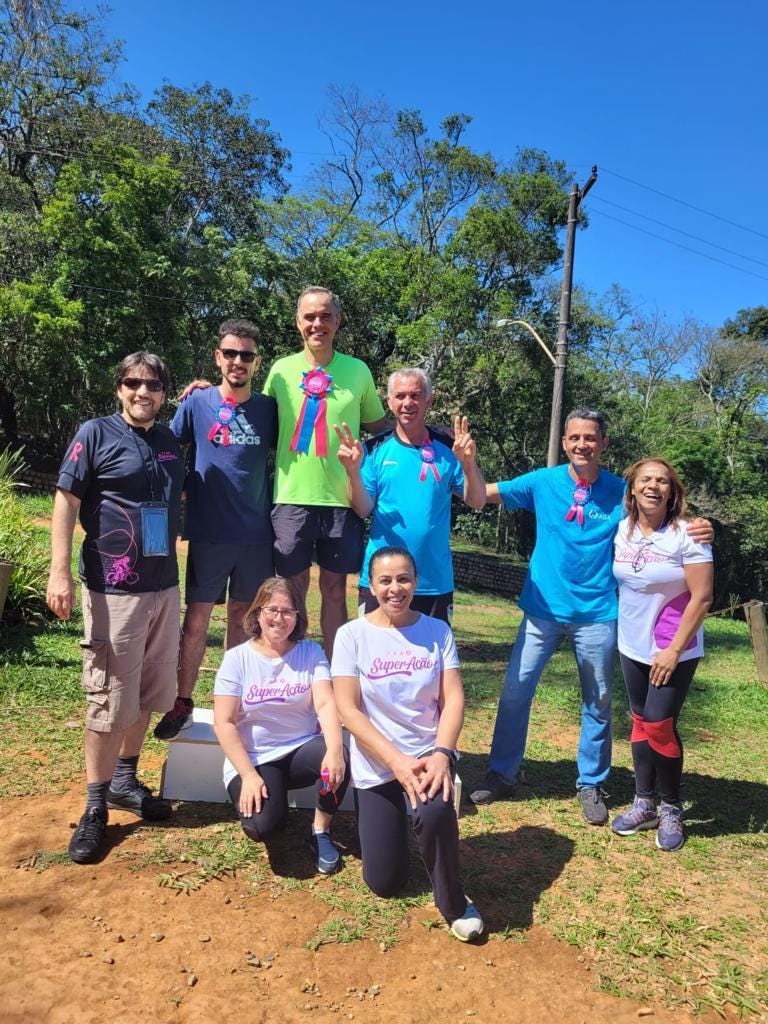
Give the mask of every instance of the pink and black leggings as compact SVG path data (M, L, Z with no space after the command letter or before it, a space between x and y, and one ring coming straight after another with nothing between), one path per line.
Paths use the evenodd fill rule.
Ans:
M677 721L699 660L695 658L679 663L665 686L657 687L649 683L650 665L630 658L620 653L620 661L633 719L631 742L637 796L647 799L654 799L657 788L663 802L679 804L679 792L683 762L683 747L677 728Z

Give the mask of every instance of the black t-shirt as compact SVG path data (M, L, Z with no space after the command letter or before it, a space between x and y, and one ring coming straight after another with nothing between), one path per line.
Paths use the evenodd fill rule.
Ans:
M184 464L177 440L166 426L155 423L148 431L128 425L120 413L87 421L82 425L69 446L60 470L57 486L81 499L80 521L86 535L80 555L80 577L90 590L106 593L137 593L163 590L178 584L178 568L175 548L184 475ZM168 556L143 556L142 516L141 509L146 502L164 502L168 509Z

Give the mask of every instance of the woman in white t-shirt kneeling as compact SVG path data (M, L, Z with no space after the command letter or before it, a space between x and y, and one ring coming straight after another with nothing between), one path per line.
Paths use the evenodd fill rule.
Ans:
M305 639L307 616L303 600L291 580L274 577L264 581L243 621L248 641L227 651L217 674L214 691L214 729L225 755L224 781L245 833L254 840L264 841L285 824L288 812L288 790L316 785L317 800L311 839L318 871L329 875L340 867L340 854L328 835L331 821L349 782L349 769L331 682L330 668L320 645Z
M458 827L452 796L456 746L463 722L464 697L456 648L451 630L445 622L413 611L410 607L418 580L413 557L404 548L386 547L375 552L369 564L369 588L378 601L378 609L341 627L336 636L332 660L334 688L341 718L351 735L350 751L364 878L374 893L387 898L401 890L409 875L406 799L410 805L416 839L432 883L435 904L449 924L452 934L464 942L480 937L484 924L474 905L465 897L459 875Z
M613 820L611 827L614 833L628 836L646 829L658 828L656 843L662 851L675 852L684 844L680 791L684 751L676 724L703 649L703 621L712 599L713 564L711 546L693 542L686 531L685 490L676 471L664 458L642 459L628 469L625 500L628 516L620 524L615 541L614 573L619 585L618 647L633 720L631 743L637 793L630 809ZM656 808L656 790L662 800Z

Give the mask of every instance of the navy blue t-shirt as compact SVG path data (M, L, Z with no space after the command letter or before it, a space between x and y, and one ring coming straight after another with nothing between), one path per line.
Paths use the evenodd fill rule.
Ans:
M154 592L175 586L179 580L175 546L180 512L180 501L184 475L183 459L177 440L166 426L155 423L148 431L130 426L119 413L84 422L69 446L60 469L57 486L80 499L79 519L86 535L81 549L80 576L89 589L104 593L129 593ZM168 505L168 556L144 557L143 552L141 505L153 501Z
M275 445L277 433L277 406L273 398L260 394L252 394L248 400L236 406L236 414L229 424L228 445L220 426L209 440L209 434L217 424L217 412L223 401L218 386L194 391L181 404L169 426L182 444L191 444L186 485L187 502L184 536L191 541L237 544L272 544L273 538L270 518L271 490L267 462L269 449Z

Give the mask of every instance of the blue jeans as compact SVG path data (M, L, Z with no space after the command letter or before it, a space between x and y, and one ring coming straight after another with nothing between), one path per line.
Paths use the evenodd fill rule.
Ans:
M577 789L600 786L606 780L611 764L611 693L616 645L616 621L593 623L563 623L533 617L525 614L511 654L503 689L500 698L491 749L489 768L508 782L513 782L519 770L525 750L531 706L538 682L546 664L558 647L562 638L567 638L575 654L582 694L582 724L577 759L578 770Z

